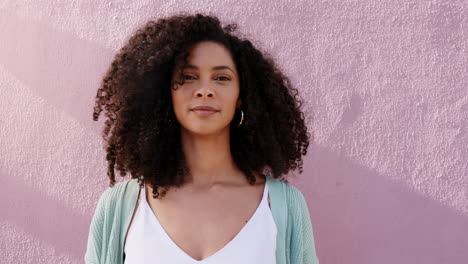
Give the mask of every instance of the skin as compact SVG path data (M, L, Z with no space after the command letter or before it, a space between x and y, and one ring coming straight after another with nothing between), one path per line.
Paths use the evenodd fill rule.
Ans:
M214 42L205 41L197 44L192 48L188 63L198 69L187 68L182 71L186 75L184 85L178 86L176 90L171 90L175 114L178 121L181 125L181 140L187 163L192 173L186 177L187 183L201 190L208 190L219 184L231 182L232 183L242 184L242 172L236 167L232 158L229 141L230 135L229 125L233 119L236 108L241 106L239 95L239 77L234 63L228 50L221 45ZM213 115L206 117L201 117L189 109L201 105L208 105L220 110ZM226 66L230 69L212 69L216 66ZM173 80L177 80L177 71L173 75Z
M168 235L181 251L195 260L203 260L219 251L237 236L259 206L267 180L261 175L254 173L257 183L251 186L242 171L236 167L231 154L230 145L230 127L236 108L242 107L239 97L239 76L229 51L222 45L209 41L202 41L192 47L188 62L197 68L188 68L183 70L186 79L184 84L171 91L175 115L181 126L181 140L187 164L192 174L186 176L186 182L180 188L172 187L168 190L164 199L153 199L151 186L145 186L148 204ZM220 111L207 117L201 117L189 109L201 105L209 105ZM222 65L232 69L213 69L213 67ZM173 80L179 75L174 71Z

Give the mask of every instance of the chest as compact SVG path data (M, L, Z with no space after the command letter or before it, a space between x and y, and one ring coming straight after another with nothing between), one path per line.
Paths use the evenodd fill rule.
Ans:
M258 185L244 190L215 192L206 194L186 193L182 190L178 190L178 193L172 192L168 192L163 199L153 199L150 192L146 192L146 200L140 202L146 202L146 204L155 216L167 235L178 248L195 260L201 260L213 255L228 245L243 229L252 217L256 214L263 199L264 203L268 203L268 191L265 192L264 185Z

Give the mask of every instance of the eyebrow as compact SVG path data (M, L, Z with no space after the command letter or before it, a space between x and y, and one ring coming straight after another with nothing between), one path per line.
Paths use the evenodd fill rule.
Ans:
M234 70L233 70L229 67L225 65L222 65L218 66L212 67L212 70L218 70L227 69L233 72L234 73L235 73ZM184 69L188 68L191 69L198 69L198 67L194 65L189 64L182 68Z

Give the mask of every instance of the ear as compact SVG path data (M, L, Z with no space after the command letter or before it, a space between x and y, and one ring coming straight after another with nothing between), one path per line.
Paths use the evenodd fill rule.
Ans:
M241 101L239 98L237 101L236 108L240 108L241 106Z

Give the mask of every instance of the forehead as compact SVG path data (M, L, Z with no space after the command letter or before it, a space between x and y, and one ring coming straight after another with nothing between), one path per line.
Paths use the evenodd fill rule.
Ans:
M221 44L215 42L209 41L204 41L196 44L191 48L190 53L188 60L189 64L194 65L201 69L205 68L210 69L214 66L226 65L234 68L234 63L230 51L225 47Z

